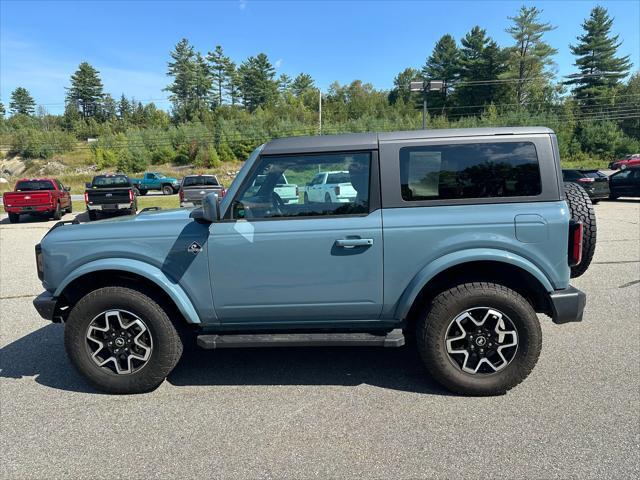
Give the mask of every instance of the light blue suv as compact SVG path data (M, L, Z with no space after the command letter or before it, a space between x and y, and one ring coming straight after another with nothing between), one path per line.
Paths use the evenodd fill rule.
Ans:
M595 248L595 221L588 197L577 185L563 187L555 135L549 128L511 128L417 131L276 139L254 150L222 200L210 193L198 209L148 212L86 224L59 222L36 248L38 274L46 291L33 302L43 318L65 323L65 346L74 366L95 387L111 393L135 393L154 390L177 365L186 341L208 349L245 347L346 346L417 347L431 376L452 391L473 395L500 395L521 382L534 367L541 350L541 331L537 313L545 313L557 324L582 320L586 295L569 285L570 276L584 273ZM276 190L283 175L295 185L307 185L319 171L345 171L356 194L346 202L305 202L302 191L298 202L284 202Z

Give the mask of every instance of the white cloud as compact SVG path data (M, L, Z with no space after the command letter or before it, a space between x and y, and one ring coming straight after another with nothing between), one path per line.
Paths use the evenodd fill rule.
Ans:
M281 68L279 67L283 64L283 60L281 59L279 59L275 61L275 68Z
M247 6L248 0L239 0L239 9L241 10L245 10Z

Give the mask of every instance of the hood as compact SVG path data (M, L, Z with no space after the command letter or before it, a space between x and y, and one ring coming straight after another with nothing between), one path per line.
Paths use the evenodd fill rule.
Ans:
M181 209L142 211L136 215L118 216L106 219L91 222L92 225L96 225L110 223L130 222L151 221L181 220L188 219L192 209L179 208Z

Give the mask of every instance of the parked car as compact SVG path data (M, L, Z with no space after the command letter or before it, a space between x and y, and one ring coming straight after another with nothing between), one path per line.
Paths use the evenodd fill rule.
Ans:
M3 204L11 223L18 223L21 214L37 215L46 218L51 217L56 220L60 219L64 213L72 213L72 201L69 193L70 189L54 178L39 178L29 179L25 178L17 181L13 192L5 192L3 196Z
M610 189L610 199L614 200L620 197L640 197L640 166L631 166L623 170L622 170L613 174L609 177Z
M348 171L330 171L326 172L320 172L304 187L304 198L306 203L313 202L340 203L351 202L357 197L357 192L353 187L350 180L350 176Z
M175 178L165 176L164 174L157 172L145 172L142 179L131 179L131 183L138 191L140 195L146 195L149 190L161 191L165 195L170 195L178 192L180 184L179 180Z
M106 174L95 176L91 182L86 184L85 199L86 206L90 220L96 220L99 213L111 214L122 213L135 214L137 211L137 197L136 190L133 186L131 181L126 175L120 174Z
M570 182L575 183L583 187L589 196L594 205L603 199L609 198L609 179L604 173L591 169L563 169L563 180L566 182Z
M640 154L633 154L626 156L622 159L614 161L609 164L609 168L615 170L621 169L623 170L631 166L640 165Z
M179 193L180 207L190 207L197 206L202 204L202 200L207 194L215 192L219 197L223 197L225 193L225 188L218 180L215 175L189 175L184 177L180 185Z
M299 189L297 185L289 183L285 175L281 175L274 187L272 193L284 204L297 204L299 201ZM255 193L261 189L266 178L266 175L257 175L248 191Z
M313 346L403 346L408 331L433 378L452 391L474 395L501 395L524 380L534 367L541 351L542 333L537 313L545 313L555 324L582 321L586 295L570 285L570 277L580 276L589 266L595 246L595 215L585 189L558 179L559 158L555 134L545 127L459 129L285 138L275 139L255 149L222 199L207 194L200 209L144 212L117 222L57 225L36 246L36 269L46 291L33 301L43 318L64 322L65 347L73 365L95 388L112 393L136 393L154 390L178 363L185 342L195 342L202 348ZM353 201L284 203L276 192L283 184L283 175L312 179L319 167L349 172L350 183L359 194Z

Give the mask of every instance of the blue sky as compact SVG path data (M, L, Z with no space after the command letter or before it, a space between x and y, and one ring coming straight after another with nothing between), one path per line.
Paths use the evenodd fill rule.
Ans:
M184 36L204 54L219 44L238 63L250 55L265 52L276 66L278 72L293 76L302 71L310 73L324 91L333 80L346 83L358 78L370 82L377 88L390 88L395 75L407 66L421 67L441 34L450 33L458 40L477 23L502 46L510 44L510 37L503 30L510 24L507 16L514 15L522 4L535 4L544 10L543 19L558 27L545 38L560 51L555 58L559 75L571 74L573 59L568 46L581 32L581 24L595 4L604 5L615 19L614 30L623 42L620 53L630 55L636 70L640 65L640 5L639 1L451 1L347 1L337 2L236 0L227 2L121 1L0 1L0 98L7 105L10 93L17 85L26 87L37 101L53 113L61 112L70 76L81 61L87 60L100 71L106 91L117 97L122 93L142 101L155 100L160 107L167 108L166 93L162 91L168 80L165 74L169 51Z

